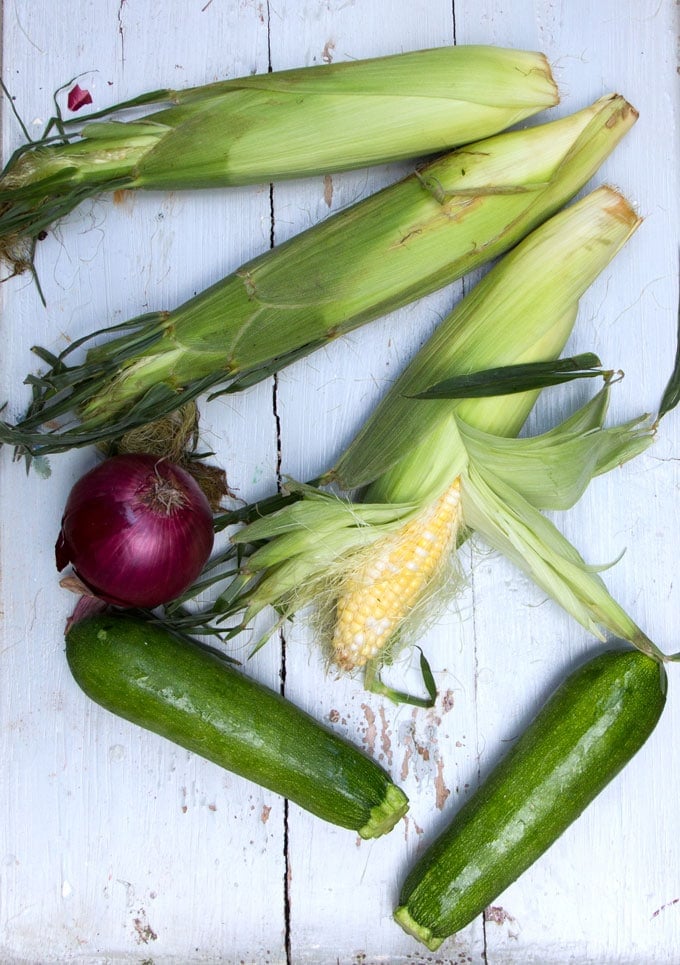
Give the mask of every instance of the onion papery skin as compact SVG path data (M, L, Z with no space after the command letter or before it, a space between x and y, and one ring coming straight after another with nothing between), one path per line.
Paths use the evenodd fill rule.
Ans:
M165 459L146 454L134 453L109 458L85 474L72 488L67 501L55 550L58 571L70 563L80 580L99 598L117 606L152 608L176 598L197 578L210 555L214 540L213 517L207 498L191 475L181 467Z

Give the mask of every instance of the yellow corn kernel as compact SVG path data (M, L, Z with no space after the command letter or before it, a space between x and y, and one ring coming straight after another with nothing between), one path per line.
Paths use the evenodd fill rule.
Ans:
M454 544L461 512L460 503L460 483L457 478L444 494L401 528L375 543L368 559L363 561L356 571L345 578L336 605L336 617L332 645L333 661L344 670L351 670L360 667L383 651L395 631L416 605L427 585L445 561Z

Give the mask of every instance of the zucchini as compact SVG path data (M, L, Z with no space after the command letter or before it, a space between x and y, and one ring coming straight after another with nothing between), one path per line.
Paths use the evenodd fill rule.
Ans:
M130 615L102 614L75 622L66 633L66 656L73 676L86 695L106 709L285 797L328 822L357 831L362 838L373 838L390 830L405 813L408 807L406 796L375 761L278 694L242 674L195 641L175 635L165 627Z
M636 650L608 650L584 663L561 684L517 742L410 871L404 882L394 917L403 928L432 950L436 950L445 938L460 930L481 912L561 835L646 741L660 717L666 698L666 672L660 663Z

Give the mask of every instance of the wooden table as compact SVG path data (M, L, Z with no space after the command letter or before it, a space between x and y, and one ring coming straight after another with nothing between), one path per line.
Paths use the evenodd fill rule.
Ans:
M53 458L50 480L27 474L2 451L2 579L0 957L2 963L307 963L450 962L654 965L680 962L679 673L670 667L670 696L661 724L638 757L552 849L477 921L430 955L390 919L399 885L415 854L444 826L563 674L597 644L511 565L475 542L462 550L467 588L422 640L441 694L431 711L398 706L363 691L360 680L329 676L304 618L246 663L246 672L277 688L285 656L285 695L375 755L411 796L411 813L390 836L370 843L323 823L292 805L110 715L87 701L71 679L64 658L62 629L74 601L59 585L52 552L67 491L96 457L89 449ZM678 6L670 0L555 2L551 0L270 0L68 0L60 4L6 0L3 24L3 78L29 131L38 134L53 109L52 92L78 74L99 108L156 87L183 87L239 75L455 43L489 43L546 51L564 96L552 116L569 113L616 89L639 108L641 120L592 182L618 185L645 217L642 227L584 298L570 350L596 351L606 365L626 372L612 394L612 422L655 411L674 361L678 304L680 104L677 56ZM21 380L38 365L29 348L36 342L59 352L71 338L151 309L172 308L254 255L398 177L408 164L322 178L206 193L108 196L82 206L39 246L37 265L48 307L43 307L28 275L1 285L3 397L16 417L29 399ZM239 396L203 405L203 438L227 469L232 487L247 500L273 492L279 472L304 480L331 464L396 373L462 293L455 285L354 333ZM580 503L557 521L593 564L617 563L604 574L609 588L665 652L679 651L679 417L674 411L662 423L649 453L593 483ZM547 392L528 428L545 429L574 404L574 388ZM3 103L4 158L22 141L19 126ZM394 669L395 681L412 681L413 654ZM246 657L249 640L236 641L237 654Z

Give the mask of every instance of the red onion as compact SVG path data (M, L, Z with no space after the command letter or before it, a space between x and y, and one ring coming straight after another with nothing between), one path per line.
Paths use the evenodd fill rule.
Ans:
M152 608L179 596L199 575L212 550L214 535L212 514L207 498L189 473L167 460L144 454L130 454L109 458L82 477L69 493L55 550L57 567L60 571L70 562L83 583L101 599L119 606Z

